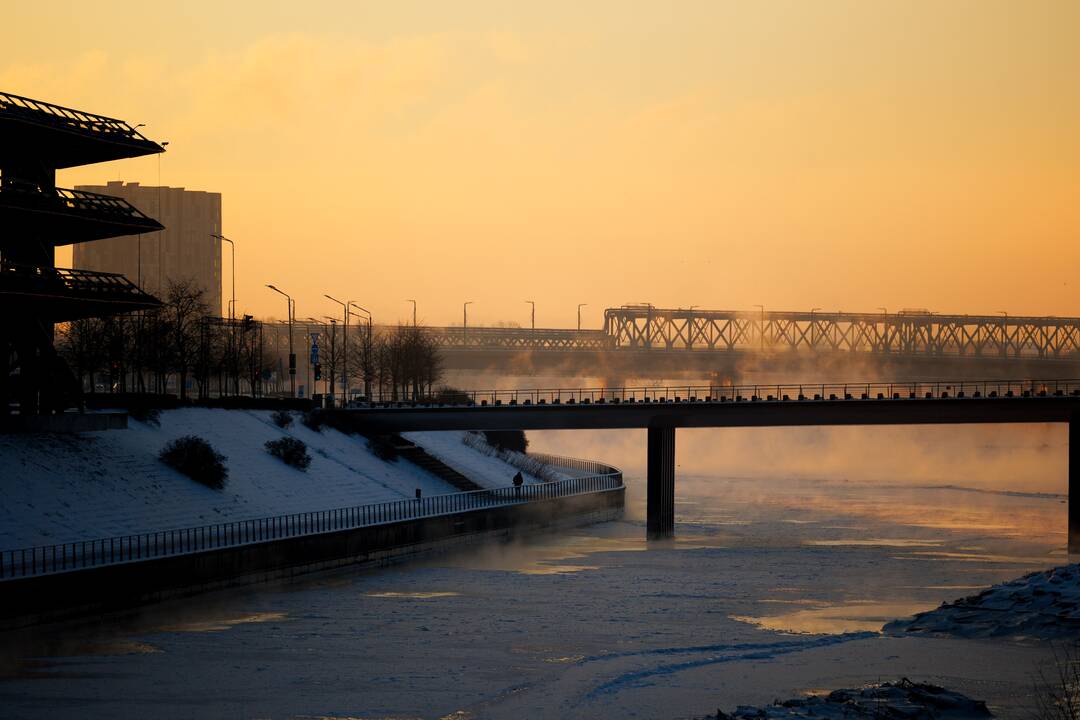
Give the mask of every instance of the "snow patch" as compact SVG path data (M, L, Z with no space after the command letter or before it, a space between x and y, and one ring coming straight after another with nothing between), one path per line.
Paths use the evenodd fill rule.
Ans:
M1008 636L1020 638L1049 639L1080 636L1080 564L1071 564L1044 571L1031 573L1020 578L988 588L977 594L943 604L937 609L917 614L913 618L893 621L884 626L883 632L894 635L923 634L975 638Z

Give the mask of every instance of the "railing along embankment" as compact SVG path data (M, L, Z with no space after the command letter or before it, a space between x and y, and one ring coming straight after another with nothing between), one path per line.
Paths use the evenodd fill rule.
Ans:
M29 577L58 574L209 552L226 549L455 515L489 509L510 507L617 491L623 488L622 472L616 468L597 462L551 455L532 454L546 464L583 471L590 474L557 481L473 491L300 513L46 545L0 551L0 583Z

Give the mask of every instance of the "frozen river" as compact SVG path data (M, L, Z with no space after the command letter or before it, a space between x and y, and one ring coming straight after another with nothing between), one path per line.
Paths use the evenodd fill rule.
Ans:
M875 633L883 623L1009 578L1065 562L1063 434L1047 428L1026 432L1003 427L991 432L966 429L829 434L752 431L722 436L706 431L680 432L675 541L647 544L644 540L641 433L530 433L534 449L593 457L627 468L628 506L625 520L377 571L339 571L284 585L205 595L90 627L57 629L7 644L0 702L3 717L114 718L500 718L689 717L823 689L907 677L939 683L986 700L1003 715L1021 715L1047 648L1002 641L890 638Z

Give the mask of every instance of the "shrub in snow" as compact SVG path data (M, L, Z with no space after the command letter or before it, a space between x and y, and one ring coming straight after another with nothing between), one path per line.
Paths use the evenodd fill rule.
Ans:
M307 446L303 441L290 437L283 437L277 440L266 441L265 446L269 453L279 458L288 465L304 470L311 464L311 458L307 451Z
M293 414L286 410L278 410L273 413L271 417L274 423L280 428L284 429L290 427L293 423Z
M220 489L224 487L228 472L224 464L227 458L214 450L208 442L196 436L188 435L171 441L165 445L159 455L161 461L196 481L215 489Z
M312 410L304 413L302 417L302 423L310 429L316 432L321 432L324 417L316 410Z
M520 430L505 430L503 431L484 431L484 435L488 444L500 450L504 450L521 453L527 452L528 442L524 431Z

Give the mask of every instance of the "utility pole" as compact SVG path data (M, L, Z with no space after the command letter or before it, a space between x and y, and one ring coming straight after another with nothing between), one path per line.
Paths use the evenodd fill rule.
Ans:
M525 302L531 305L531 330L535 333L535 302L531 300L526 300Z
M417 301L413 299L406 299L407 302L411 302L413 306L412 315L413 325L414 329L417 325Z
M473 304L473 301L467 301L463 303L463 345L467 339L467 309L468 305Z
M581 327L581 308L588 305L585 303L579 303L577 306L577 329L580 333Z
M371 379L369 371L372 363L371 353L372 353L372 317L371 312L351 300L347 302L351 307L359 310L367 315L368 326L364 352L366 365L363 368L365 387L365 396L371 403Z
M231 294L229 316L230 320L235 319L235 243L230 239L220 234L211 234L210 237L215 238L230 244L231 252Z
M277 288L271 284L267 284L266 287L286 297L288 302L288 320L289 342L289 362L290 390L292 398L296 397L295 377L296 373L296 358L293 346L293 321L295 314L295 306L291 296Z
M340 301L327 294L323 296L340 305L344 308L344 321L343 344L345 349L343 359L342 384L343 388L342 397L343 406L347 405L348 399L348 375L347 371L348 365L348 330L350 314L348 303Z

